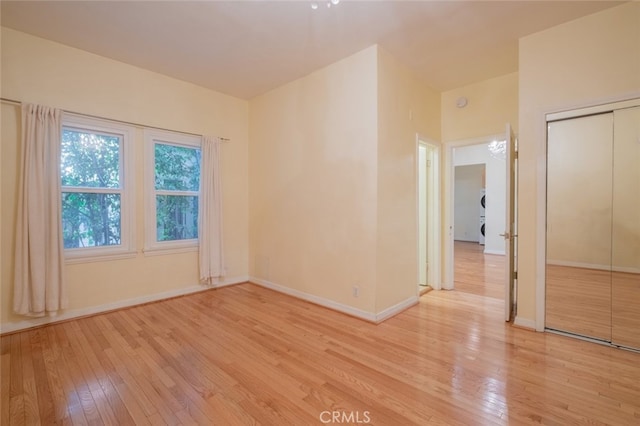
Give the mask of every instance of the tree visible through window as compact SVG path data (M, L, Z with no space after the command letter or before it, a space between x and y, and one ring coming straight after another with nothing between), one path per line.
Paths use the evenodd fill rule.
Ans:
M121 135L116 135L66 127L63 127L61 149L62 217L64 248L76 248L121 245L121 229L122 177L121 156L123 139Z
M198 205L200 185L200 172L201 152L200 148L183 146L154 141L155 182L156 228L156 241L160 242L181 240L198 239Z

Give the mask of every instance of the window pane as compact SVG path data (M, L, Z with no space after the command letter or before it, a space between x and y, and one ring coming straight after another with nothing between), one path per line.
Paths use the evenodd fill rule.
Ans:
M62 186L69 186L111 188L118 188L120 184L119 166L121 137L86 131L81 131L63 127L61 147L61 170Z
M169 241L189 239L198 239L198 196L192 196L158 195L156 199L157 233L157 241Z
M200 149L157 143L155 143L155 189L162 190L199 191L200 167Z
M72 248L121 245L121 205L120 194L75 193L63 192L62 197L62 217L64 248Z

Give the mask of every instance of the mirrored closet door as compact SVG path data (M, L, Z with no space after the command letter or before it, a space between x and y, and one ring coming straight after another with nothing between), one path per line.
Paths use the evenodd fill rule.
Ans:
M612 233L612 342L617 345L640 349L640 183L640 107L614 111L613 195L612 200L613 210Z
M563 116L548 122L547 151L547 228L546 267L546 328L600 340L622 346L640 349L640 106L592 112L587 115L574 117Z

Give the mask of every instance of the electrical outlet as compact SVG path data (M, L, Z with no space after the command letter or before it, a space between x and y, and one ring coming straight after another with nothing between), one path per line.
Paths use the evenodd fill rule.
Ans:
M353 286L353 297L357 298L358 296L359 298L359 287L357 286Z

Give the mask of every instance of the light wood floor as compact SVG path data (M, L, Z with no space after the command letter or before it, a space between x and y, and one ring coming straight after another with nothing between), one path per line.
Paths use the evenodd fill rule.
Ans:
M554 265L546 265L546 306L545 325L549 328L604 340L611 341L612 314L611 305L611 271L607 271Z
M498 255L484 254L484 246L474 242L470 242L454 241L454 289L461 292L470 293L487 297L498 298L504 301L505 274L505 256Z
M572 267L548 264L546 268L546 327L612 342L615 344L640 349L640 274Z
M640 354L547 333L537 333L509 326L503 321L501 300L462 292L432 291L421 297L419 304L377 326L250 284L242 284L5 336L1 340L1 425L68 424L156 425L169 424L233 424L319 425L322 411L335 411L379 425L587 424L640 425Z

